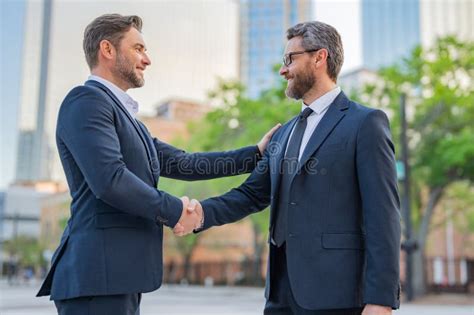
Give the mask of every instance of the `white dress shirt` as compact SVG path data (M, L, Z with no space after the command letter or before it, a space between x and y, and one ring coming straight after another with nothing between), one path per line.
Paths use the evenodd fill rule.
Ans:
M93 80L98 82L106 86L118 99L125 107L131 116L135 119L139 109L139 104L129 95L121 89L111 82L101 77L94 75L90 75L87 80Z
M299 155L298 159L300 160L303 153L314 131L321 120L327 111L331 104L339 94L341 92L341 88L338 86L323 95L312 103L310 105L302 104L302 112L308 106L314 111L307 119L307 124L302 140L300 148ZM293 128L289 140L292 137L294 129Z

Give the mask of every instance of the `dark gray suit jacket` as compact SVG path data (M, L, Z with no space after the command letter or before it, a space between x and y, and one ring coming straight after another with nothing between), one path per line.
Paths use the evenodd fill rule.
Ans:
M307 309L327 309L360 307L368 303L399 308L399 280L400 220L394 153L387 116L381 111L367 108L350 100L341 92L331 105L309 140L301 159L298 173L293 176L288 194L288 213L286 245L289 280L295 299L300 306ZM273 137L262 159L250 176L241 186L219 197L207 199L202 202L205 214L204 229L236 221L271 205L270 235L274 225L275 214L278 210L280 169L289 136L296 120L296 116L279 129ZM268 299L271 279L268 271L266 293ZM273 267L270 254L269 271Z
M154 291L162 284L162 252L163 224L172 227L178 222L182 211L182 202L178 198L156 189L160 176L188 180L199 180L239 174L252 171L255 167L258 157L258 148L254 146L226 152L189 154L151 137L144 125L131 117L125 108L109 89L95 81L87 81L84 86L75 87L66 97L61 106L58 118L56 136L58 149L72 197L71 216L58 247L52 259L52 266L37 296L50 295L53 301L85 296L125 294Z

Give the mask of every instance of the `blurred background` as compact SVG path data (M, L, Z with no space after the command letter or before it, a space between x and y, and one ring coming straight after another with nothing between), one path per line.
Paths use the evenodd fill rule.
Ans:
M1 15L0 254L1 278L6 288L34 283L45 275L51 257L69 217L70 198L54 140L57 113L62 100L71 88L85 82L89 73L82 50L83 30L94 18L105 13L137 14L144 19L143 32L152 64L147 70L145 87L129 92L140 104L140 118L156 137L191 151L223 150L256 143L266 130L278 122L284 123L300 110L300 105L284 98L285 84L277 74L286 42L285 30L301 21L318 20L333 25L341 34L345 50L345 60L338 83L352 98L366 105L383 109L389 115L396 148L400 194L402 199L403 241L401 260L403 292L410 301L428 294L452 293L474 294L474 0L186 0L152 0L130 1L102 0L1 0ZM175 238L168 230L165 234L165 282L171 284L228 285L263 286L266 266L268 219L268 210L236 223L180 239ZM203 198L220 194L240 184L247 176L218 180L186 183L163 179L158 187L173 194Z

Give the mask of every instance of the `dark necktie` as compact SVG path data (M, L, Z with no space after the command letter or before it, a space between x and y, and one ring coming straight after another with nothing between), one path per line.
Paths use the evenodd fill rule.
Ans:
M279 247L286 241L288 213L290 186L290 181L293 174L297 171L299 154L302 140L307 124L307 117L314 112L311 108L307 107L300 114L298 120L295 125L293 132L288 144L285 156L280 168L281 174L280 189L279 187L278 207L276 213L276 218L273 236L275 243Z

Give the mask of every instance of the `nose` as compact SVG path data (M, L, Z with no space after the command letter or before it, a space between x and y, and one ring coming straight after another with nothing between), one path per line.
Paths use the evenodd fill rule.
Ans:
M288 71L288 67L283 64L282 65L279 70L279 74L282 76L284 76Z
M142 63L146 65L147 66L151 65L151 61L149 57L145 52L144 54L144 58L142 59Z

